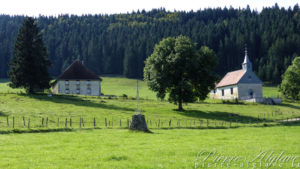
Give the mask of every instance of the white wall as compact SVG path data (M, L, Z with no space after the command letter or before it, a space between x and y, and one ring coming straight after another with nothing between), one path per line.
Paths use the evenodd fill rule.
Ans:
M226 86L218 88L217 88L215 93L212 92L214 91L211 91L210 96L211 99L234 99L238 97L238 90L237 85L233 85L229 86ZM224 96L222 96L222 88L224 91ZM231 88L233 88L233 94L231 94Z
M239 84L238 85L238 95L239 99L243 100L250 99L249 96L249 90L251 89L253 92L253 98L261 98L263 97L262 88L262 84L241 83Z
M91 93L88 93L88 81L86 80L79 80L80 84L78 86L76 80L69 80L69 85L67 85L65 80L58 80L56 84L53 89L53 93L58 94L58 93L63 94L77 94L77 89L80 89L80 95L85 95L100 96L101 94L101 81L99 80L92 80L90 81L90 85ZM69 93L66 93L67 86L68 86L69 90Z

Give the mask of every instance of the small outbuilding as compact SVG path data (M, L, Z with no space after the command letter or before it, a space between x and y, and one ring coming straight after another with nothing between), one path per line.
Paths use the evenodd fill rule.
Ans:
M101 94L101 83L102 79L86 67L83 63L79 61L75 61L61 74L53 84L53 88L52 92L55 94L74 94L83 95L100 96Z
M230 72L228 72L216 86L215 90L212 90L210 94L210 98L215 99L233 99L246 100L256 102L262 102L263 100L262 87L262 82L255 74L252 70L252 64L249 59L247 52L247 48L245 51L245 56L244 60L242 64L242 68L243 69Z

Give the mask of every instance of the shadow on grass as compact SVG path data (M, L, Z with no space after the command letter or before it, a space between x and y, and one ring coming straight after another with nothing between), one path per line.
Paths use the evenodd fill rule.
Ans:
M197 110L186 110L184 111L177 111L178 114L183 115L188 117L205 119L218 120L220 120L230 122L230 121L234 122L238 121L240 123L247 123L256 121L263 122L271 122L270 120L264 119L259 119L255 117L249 116L241 115L234 113L223 112L219 111L209 112L205 112Z
M1 111L0 112L0 116L5 117L9 116L5 113Z
M277 106L287 107L295 109L299 109L300 111L300 106L293 105L288 103L283 103Z
M48 97L47 95L43 94L36 94L32 95L22 94L18 94L22 96L27 96L41 101L45 101L57 103L69 104L77 106L82 106L98 108L106 109L111 110L130 111L135 111L135 109L123 107L112 105L107 105L103 102L99 102L99 103L81 98L76 96L55 95Z
M0 130L0 134L10 134L17 133L15 134L32 133L42 133L59 132L69 132L80 131L93 130L102 129L97 127L95 128L75 128L77 129L71 128L54 128L50 129L52 128L40 129L36 128L32 129L20 129L4 130Z

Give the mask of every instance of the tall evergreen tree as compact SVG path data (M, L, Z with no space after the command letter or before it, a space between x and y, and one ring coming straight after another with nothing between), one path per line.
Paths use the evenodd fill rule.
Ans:
M10 69L8 74L10 79L10 83L9 85L13 88L17 88L21 87L25 88L27 93L34 93L50 87L49 82L51 79L48 72L48 68L52 65L47 57L47 52L43 42L42 35L39 31L39 28L36 23L34 19L29 17L24 20L22 25L17 36L17 38L14 49L14 56L10 64Z

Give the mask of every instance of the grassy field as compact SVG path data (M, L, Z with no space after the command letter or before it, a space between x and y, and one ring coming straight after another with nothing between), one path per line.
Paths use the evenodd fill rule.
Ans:
M140 168L223 168L219 166L206 166L214 163L213 158L209 158L204 164L200 163L202 159L198 156L202 151L213 152L225 156L238 156L242 159L235 162L239 165L232 166L228 168L241 168L239 164L255 157L262 151L273 152L278 155L283 152L288 155L295 156L300 156L299 142L300 138L299 129L299 122L290 123L274 122L292 118L300 117L300 103L284 101L282 105L265 105L252 103L234 104L222 104L221 101L208 99L202 102L184 105L185 111L181 112L174 110L177 106L165 101L156 100L155 93L149 91L145 83L140 80L140 106L147 119L152 121L152 134L132 132L125 129L126 120L130 119L136 108L136 80L132 79L105 77L102 84L102 92L106 95L112 95L121 96L125 93L129 98L90 97L86 96L70 96L60 95L49 97L45 95L26 95L22 89L12 89L7 86L7 80L0 80L0 133L11 133L9 134L0 134L0 168ZM273 97L278 95L277 88L273 87L264 87L264 96ZM222 128L214 127L215 124L228 124L236 121L232 128L226 127ZM204 126L208 120L210 127L189 126L195 122L200 124L199 120L203 121ZM105 118L114 125L113 129L105 129L104 122ZM41 119L46 120L47 116L49 120L49 127L41 127ZM86 127L79 128L79 118L85 118ZM290 161L284 163L284 168L295 168ZM97 129L91 129L94 117L97 120ZM174 129L161 129L167 128L170 118ZM65 117L68 121L68 129L64 129ZM181 127L176 127L177 120L181 120ZM26 129L30 117L31 129ZM12 128L12 121L13 117L15 122L15 129ZM70 118L72 118L74 127L70 127ZM160 129L156 129L158 122L162 123ZM117 127L122 119L123 128ZM26 123L24 128L22 119L24 116ZM60 128L56 123L60 117ZM246 125L251 120L254 125ZM7 128L7 118L10 122ZM272 168L278 168L278 163ZM300 163L299 159L296 164Z
M101 130L80 130L76 132L41 133L1 135L0 140L0 168L14 168L18 169L27 168L122 168L133 168L139 169L148 168L170 168L174 169L193 168L220 168L221 162L217 162L218 167L207 167L207 165L216 163L212 160L218 155L211 156L206 162L202 163L203 157L199 157L199 153L203 152L212 152L216 151L220 155L232 157L240 157L240 159L231 163L231 168L267 168L265 167L239 167L242 162L245 165L256 157L261 151L272 152L277 156L284 151L284 155L295 156L300 156L299 142L300 138L299 130L299 126L285 126L281 127L259 128L253 128L198 130L179 129L171 130L153 130L154 134L139 133L116 129L112 130L107 129ZM285 169L294 168L291 161L281 164ZM249 165L259 165L260 160L256 160ZM275 163L275 167L270 168L278 168L279 163ZM295 161L296 165L300 163L300 159ZM264 166L268 163L262 160ZM201 167L204 163L205 167Z
M1 90L0 93L0 128L6 125L6 118L8 115L12 124L12 115L15 119L16 125L23 126L22 118L31 118L31 127L35 124L41 124L41 118L48 118L53 127L59 117L63 126L65 118L73 118L73 122L77 127L81 117L92 124L93 118L97 118L98 126L104 126L104 118L117 124L121 120L124 124L134 113L136 108L135 91L136 80L132 79L118 78L110 78L104 77L102 88L104 94L111 95L121 95L125 94L129 96L129 99L120 98L109 98L82 96L55 96L49 97L46 95L29 95L23 94L21 89L12 89L7 86L7 83L0 83ZM199 120L206 120L215 121L218 123L231 121L241 123L252 121L253 122L259 118L265 121L283 120L289 118L300 117L300 104L285 102L281 105L276 106L248 103L240 104L223 104L218 100L207 100L200 102L184 105L186 111L180 112L174 110L177 106L165 101L159 101L155 98L155 94L148 90L145 82L140 82L140 93L141 99L139 104L142 111L146 116L148 120L165 122L162 125L167 125L168 121L172 119L174 124L181 119L197 120L195 123L200 123ZM263 91L275 91L276 89L267 86Z

